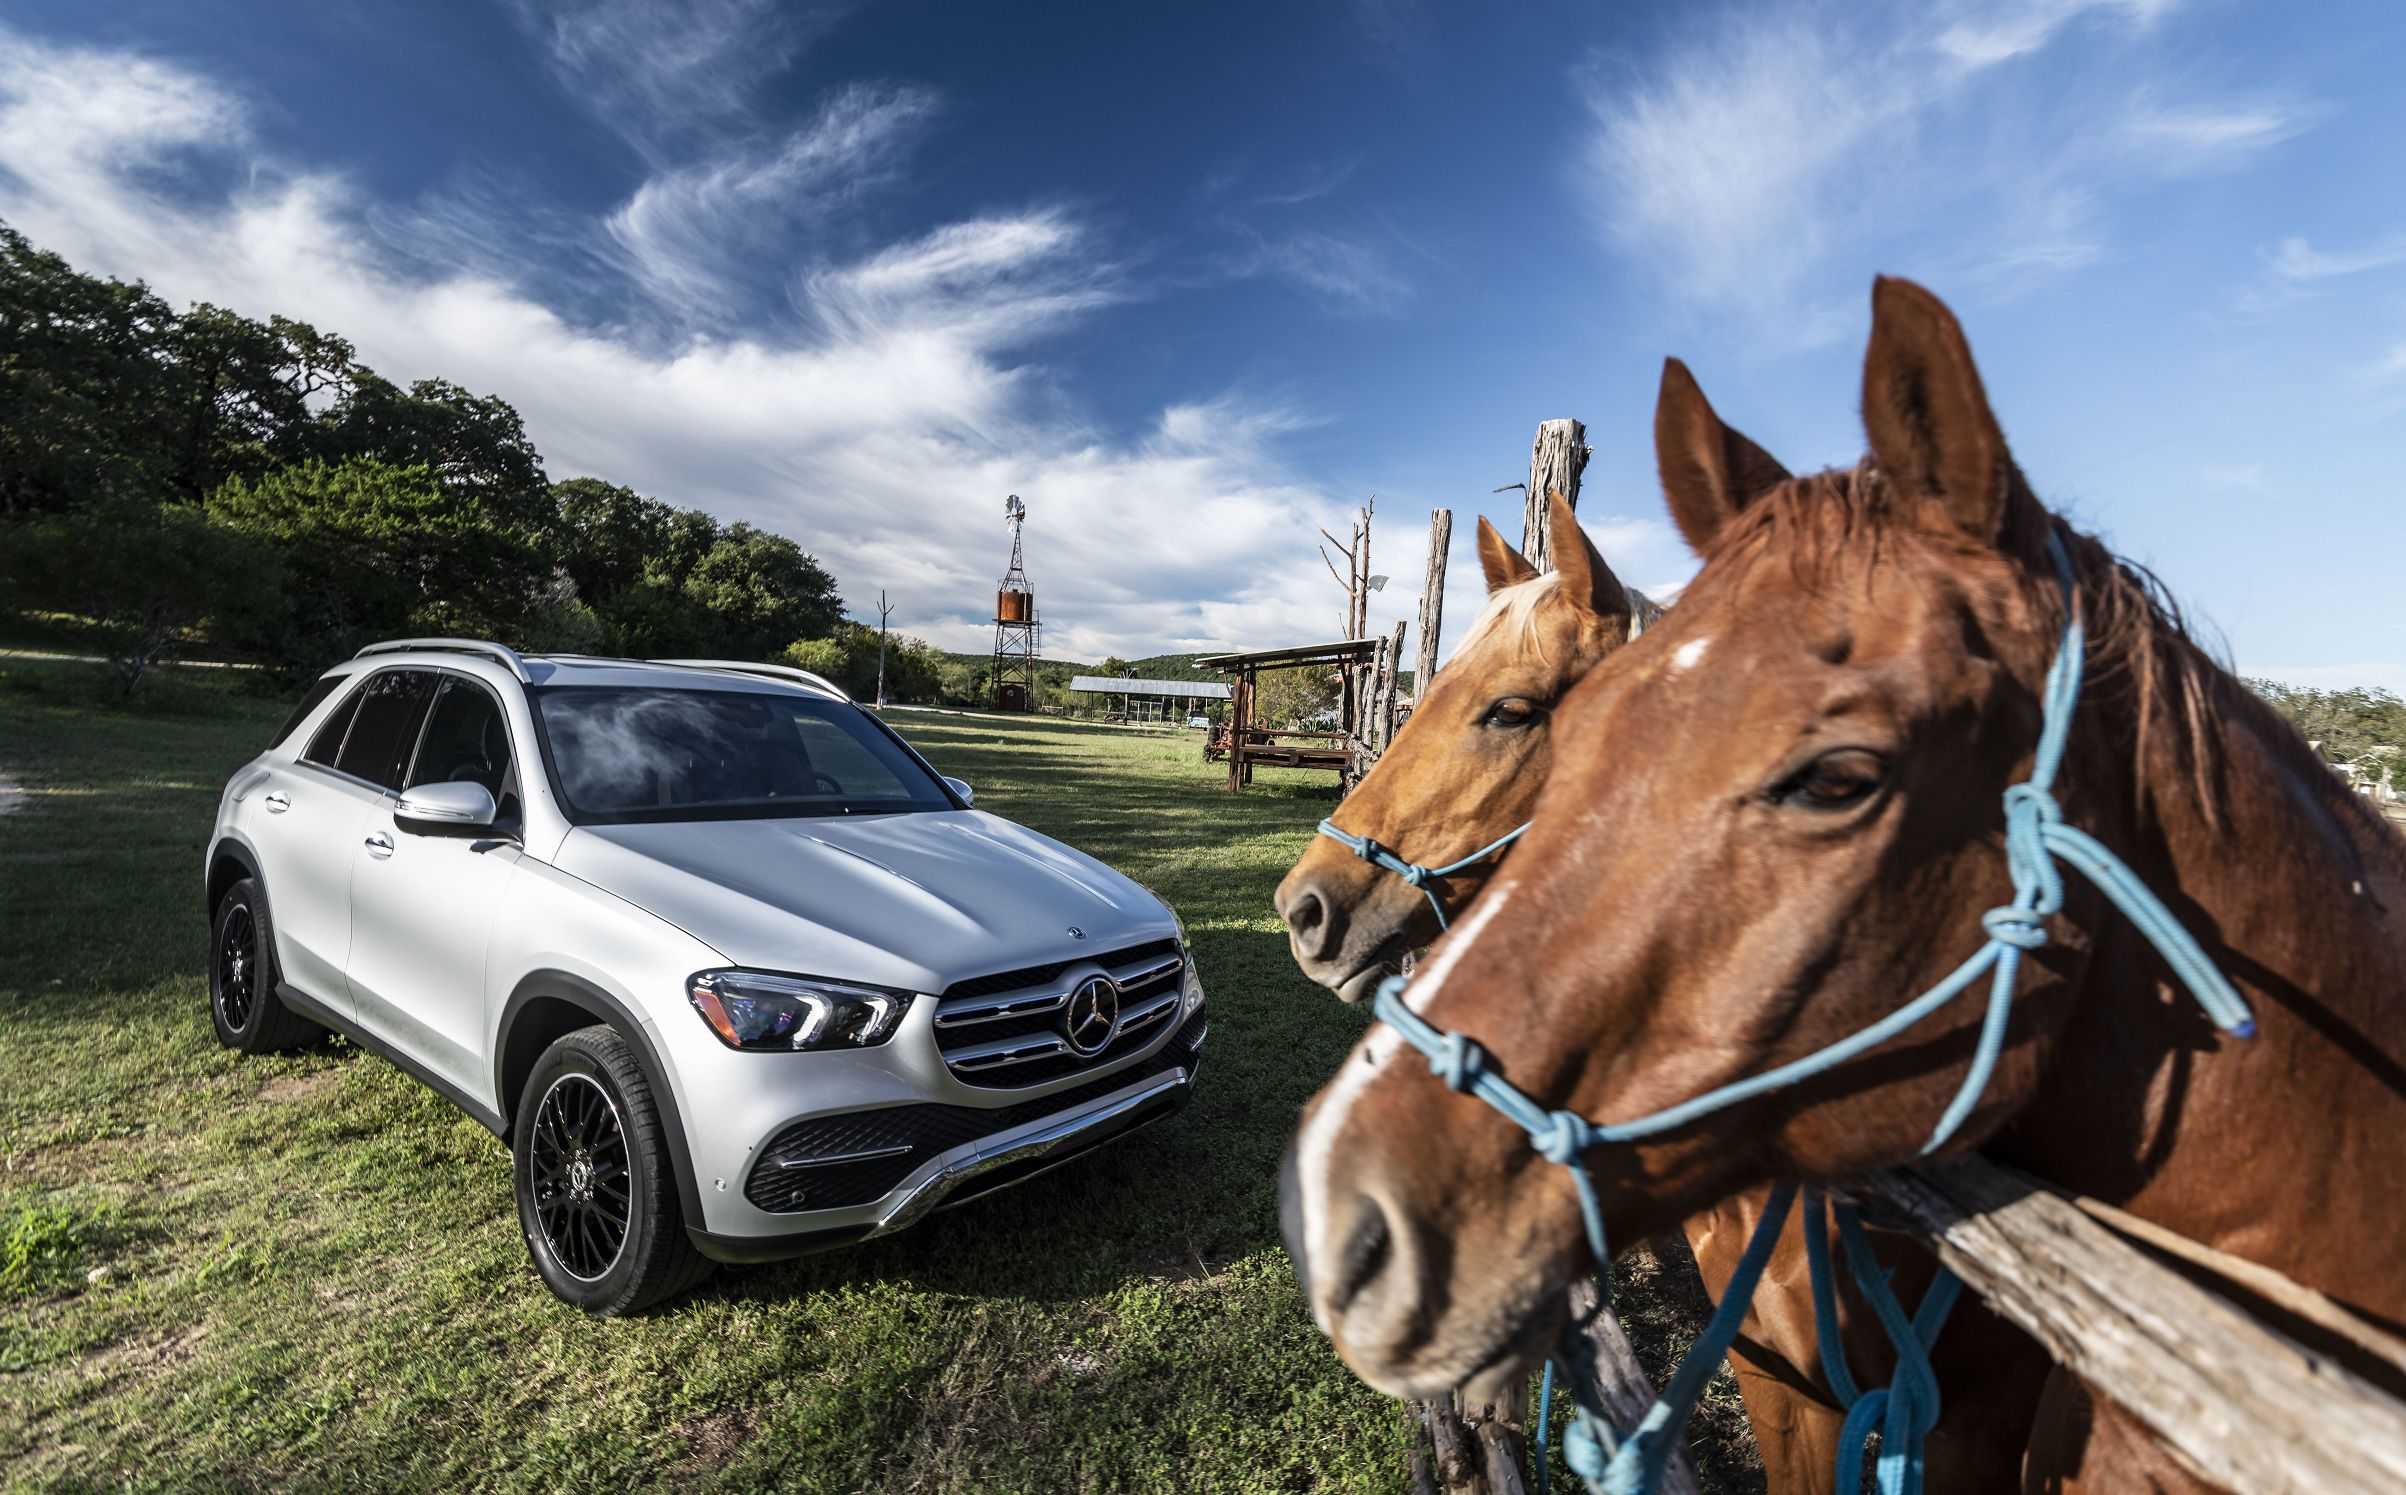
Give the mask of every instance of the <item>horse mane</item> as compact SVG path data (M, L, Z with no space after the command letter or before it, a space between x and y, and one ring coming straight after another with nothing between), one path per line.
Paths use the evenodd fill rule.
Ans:
M2310 785L2319 801L2348 800L2347 813L2380 819L2341 787L2298 732L2195 639L2178 602L2157 576L2043 506L2016 471L2013 475L2016 506L2040 517L2061 539L2071 562L2083 616L2087 652L2083 700L2114 702L2129 712L2132 771L2144 815L2155 798L2146 790L2165 781L2165 768L2194 795L2194 813L2219 829L2228 768L2226 742L2216 726L2244 725L2287 772ZM1815 586L1831 561L1853 553L1876 565L1882 537L1900 519L1900 498L1875 460L1867 455L1850 468L1834 468L1782 483L1750 504L1716 538L1713 555L1781 536L1794 538L1780 547L1801 586ZM2060 592L2050 577L2043 581L2040 607L2050 629L2063 626Z

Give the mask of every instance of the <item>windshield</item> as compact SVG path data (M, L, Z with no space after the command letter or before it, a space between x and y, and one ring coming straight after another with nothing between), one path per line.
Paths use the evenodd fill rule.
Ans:
M575 820L606 823L894 813L951 809L954 804L938 780L882 725L849 703L767 693L647 688L553 687L533 691L555 785Z

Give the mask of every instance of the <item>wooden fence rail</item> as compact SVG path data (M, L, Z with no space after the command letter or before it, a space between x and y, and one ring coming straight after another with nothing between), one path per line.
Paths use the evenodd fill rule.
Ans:
M1934 1242L1943 1261L1995 1310L2037 1338L2056 1359L2139 1417L2174 1455L2206 1479L2238 1492L2313 1492L2406 1489L2406 1405L2325 1354L2307 1348L2175 1271L2076 1202L1992 1164L1969 1159L1882 1176L1856 1192L1898 1215ZM2378 1331L2345 1335L2369 1349Z

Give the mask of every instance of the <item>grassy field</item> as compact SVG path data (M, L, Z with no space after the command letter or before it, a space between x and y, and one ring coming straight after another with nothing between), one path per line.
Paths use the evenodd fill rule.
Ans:
M215 1046L205 1012L200 861L219 785L268 735L285 710L217 671L165 670L125 706L97 666L0 659L0 770L27 790L25 809L0 820L0 1476L10 1487L623 1487L631 1484L812 1490L1390 1490L1402 1485L1407 1433L1398 1409L1344 1372L1309 1321L1276 1236L1273 1169L1297 1111L1360 1032L1363 1020L1302 980L1290 964L1268 897L1333 796L1321 777L1221 795L1193 737L903 712L895 723L988 807L1107 858L1178 904L1194 937L1215 1014L1199 1095L1187 1112L1076 1165L853 1250L779 1266L723 1271L696 1296L638 1321L592 1322L554 1302L526 1265L500 1143L395 1070L339 1041L283 1059L243 1060ZM1692 1304L1630 1304L1650 1351L1668 1350L1693 1319Z

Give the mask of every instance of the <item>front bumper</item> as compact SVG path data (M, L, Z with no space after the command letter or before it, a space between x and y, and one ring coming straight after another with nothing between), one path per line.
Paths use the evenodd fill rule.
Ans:
M761 1262L837 1247L904 1228L933 1212L1026 1180L1180 1109L1191 1093L1207 1028L1208 1010L1199 1006L1150 1059L1096 1083L1102 1094L1059 1094L990 1116L984 1135L953 1143L934 1158L914 1163L895 1139L929 1123L917 1113L957 1111L943 1106L906 1106L816 1121L857 1122L865 1129L829 1155L824 1130L781 1147L792 1127L758 1152L743 1192L755 1206L778 1201L783 1207L761 1213L800 1228L773 1233L721 1234L689 1226L689 1233L702 1254L724 1262ZM906 1168L910 1171L872 1200L856 1204L849 1198ZM814 1194L841 1198L832 1208L810 1208Z

